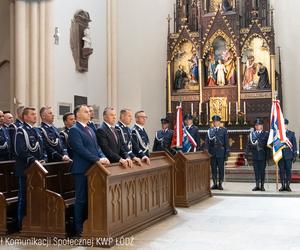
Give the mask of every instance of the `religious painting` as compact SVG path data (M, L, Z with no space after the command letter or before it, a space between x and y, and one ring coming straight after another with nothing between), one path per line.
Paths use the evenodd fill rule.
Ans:
M219 36L213 42L211 47L205 57L205 61L206 85L208 87L213 87L218 86L222 87L226 85L236 85L236 60L233 49L225 40L223 37Z
M233 9L233 0L203 0L205 1L209 1L209 10L210 12L214 12L218 10L219 8L223 11L225 12L230 11Z
M192 43L188 41L184 41L179 47L176 52L174 58L174 78L173 87L177 92L192 91L199 91L199 59L197 51Z
M244 91L263 90L271 90L270 77L269 73L270 71L270 54L268 46L265 40L260 37L256 36L248 40L243 49L242 57L243 69L242 87Z

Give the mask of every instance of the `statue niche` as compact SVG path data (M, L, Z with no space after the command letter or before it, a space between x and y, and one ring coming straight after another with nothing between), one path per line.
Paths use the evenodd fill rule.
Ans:
M199 58L197 52L192 43L188 41L183 41L175 52L174 57L174 76L173 89L178 92L191 91L195 91L199 90L199 64L198 66Z
M226 85L236 85L236 68L235 63L236 59L232 48L228 46L224 38L220 36L215 39L212 44L205 58L205 62L206 84L207 87L213 87L218 86L222 87Z
M93 52L91 41L89 25L91 21L89 13L83 10L80 10L76 12L72 21L70 33L70 44L74 61L76 66L76 70L80 72L88 72L88 61L89 57Z

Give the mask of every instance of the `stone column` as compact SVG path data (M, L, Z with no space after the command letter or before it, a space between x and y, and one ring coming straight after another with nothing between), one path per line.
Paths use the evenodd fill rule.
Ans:
M14 111L15 113L15 2L16 1L12 0L10 2L10 99L11 101L10 106L10 110Z
M27 63L26 56L26 1L16 0L15 5L15 37L14 35L15 41L15 106L22 105L27 105L26 100L27 80L26 67Z
M46 69L45 62L45 39L46 41L45 32L46 21L45 18L45 1L41 1L39 5L39 34L40 40L39 38L40 43L39 50L39 106L45 106L46 104L46 100L45 91L46 87L45 74Z

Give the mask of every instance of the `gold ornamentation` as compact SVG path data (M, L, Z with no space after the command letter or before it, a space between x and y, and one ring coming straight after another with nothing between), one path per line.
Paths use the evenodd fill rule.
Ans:
M231 138L229 138L229 141L228 141L231 148L232 146L235 142L236 141Z
M227 113L227 97L210 97L210 103L209 101L210 107L210 119L215 115L216 115L220 116L222 121L226 121L228 120Z
M272 98L272 92L270 91L266 92L262 92L248 93L242 93L241 95L241 99L267 99Z

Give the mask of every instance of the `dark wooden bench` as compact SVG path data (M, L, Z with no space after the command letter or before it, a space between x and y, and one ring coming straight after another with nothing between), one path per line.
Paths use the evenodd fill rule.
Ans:
M16 225L17 208L18 196L18 182L15 176L15 161L1 161L0 164L0 234L3 235L10 231L13 231Z
M60 162L43 164L43 165L36 161L26 172L26 214L23 220L21 234L22 236L51 237L66 237L70 232L72 221L75 198L74 184L73 177L70 172L71 164L67 162Z
M208 153L199 151L197 152L183 154L185 153L179 152L174 156L170 156L175 160L175 205L178 207L188 207L208 197L211 197L210 182L210 157ZM165 152L161 151L151 153L151 157L161 156L165 154Z
M145 164L125 169L118 164L113 164L107 168L97 165L92 166L87 173L88 183L88 217L84 224L83 237L89 239L106 238L115 239L124 236L129 236L173 214L177 214L174 205L174 162L168 155L164 154L164 156L152 157L150 166ZM101 242L97 241L94 246L101 245Z

